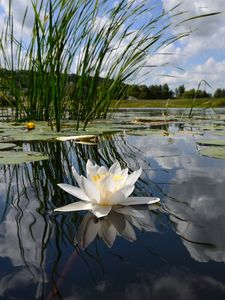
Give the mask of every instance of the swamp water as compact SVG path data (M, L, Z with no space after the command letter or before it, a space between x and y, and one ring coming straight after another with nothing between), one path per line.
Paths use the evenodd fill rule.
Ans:
M37 125L33 133L24 133L24 125L1 123L0 181L0 299L16 300L49 299L79 300L88 299L157 299L225 299L225 131L225 116L224 111L195 112L190 120L182 112L174 110L174 114L164 115L155 111L119 111L112 121L97 122L94 127L89 129L90 133L105 131L109 133L100 136L97 142L84 144L73 141L57 141ZM62 182L76 185L71 169L72 164L79 173L85 175L85 167L87 159L99 165L111 166L116 159L123 168L128 167L130 172L142 167L142 175L136 183L133 195L161 197L161 205L141 206L137 207L145 218L137 218L128 215L111 213L105 218L97 220L88 212L53 213L54 208L73 202L74 198L59 188L57 184ZM14 152L27 153L23 163L10 164ZM38 162L27 151L31 151L43 155ZM110 238L110 226L116 228L116 239ZM81 249L77 240L77 232L85 247ZM101 235L96 228L97 221L101 230ZM13 143L10 149L6 149L7 143Z

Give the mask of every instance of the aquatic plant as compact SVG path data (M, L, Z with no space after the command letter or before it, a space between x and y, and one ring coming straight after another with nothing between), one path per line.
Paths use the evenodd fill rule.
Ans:
M86 165L87 179L83 175L79 176L75 169L73 167L73 174L79 186L79 187L72 186L64 183L57 185L70 194L82 200L55 209L55 211L63 211L61 212L71 211L90 210L98 218L108 215L111 210L117 211L121 211L123 206L146 204L152 204L160 201L160 199L155 197L129 197L134 189L134 184L140 175L141 175L142 169L133 172L132 174L128 175L128 168L122 170L118 162L114 163L109 169L103 166L94 165L88 160ZM133 208L133 214L139 214Z
M118 106L119 100L124 97L125 83L129 82L138 77L140 82L154 67L147 63L149 57L159 49L189 34L189 32L180 32L172 33L171 27L176 25L176 17L185 13L175 11L179 4L168 11L154 9L153 5L145 1L140 2L134 1L121 0L114 2L107 0L74 0L32 0L25 9L21 24L21 35L18 34L18 27L15 31L13 11L13 1L9 0L8 16L0 37L0 63L2 75L1 86L2 95L11 107L15 109L15 119L46 120L59 132L61 128L61 118L66 117L76 119L76 130L82 125L84 129L91 120L98 118L105 118L110 108ZM33 25L29 39L24 37L24 29L30 10L33 14ZM182 21L185 22L203 16L195 16Z

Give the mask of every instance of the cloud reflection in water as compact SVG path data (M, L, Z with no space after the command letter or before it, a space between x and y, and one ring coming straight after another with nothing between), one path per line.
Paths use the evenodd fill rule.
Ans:
M176 232L182 239L184 245L190 254L196 261L203 262L215 261L218 262L225 262L225 234L224 230L225 226L225 221L224 217L225 213L225 198L224 200L225 186L223 180L221 180L222 176L216 176L213 172L211 176L208 174L202 174L196 175L184 173L186 176L185 181L179 180L175 186L171 186L169 192L171 196L176 196L177 202L169 198L166 202L166 206L171 220L174 224ZM183 188L179 188L181 184Z

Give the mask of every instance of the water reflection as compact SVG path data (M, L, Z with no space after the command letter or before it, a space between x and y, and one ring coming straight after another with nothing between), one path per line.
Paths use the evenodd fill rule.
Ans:
M61 298L58 283L58 275L63 272L62 263L75 251L74 238L79 226L80 226L78 238L82 241L83 246L88 246L81 234L85 224L87 231L87 217L90 224L93 216L88 215L83 218L83 214L74 214L55 216L52 208L75 201L57 187L57 183L64 182L76 185L70 169L72 165L78 169L80 174L84 174L87 159L99 164L103 164L108 167L117 159L123 167L128 167L130 171L136 168L135 158L137 150L123 141L123 137L117 137L106 136L101 141L98 146L78 144L72 142L40 143L26 143L22 145L24 149L43 152L50 157L49 161L43 161L26 164L16 165L0 166L1 179L0 184L0 198L1 216L0 231L0 259L2 267L0 273L0 285L1 289L0 296L6 299L13 299L14 295L18 299L45 299L47 294L51 294L49 290L53 289L55 297ZM98 233L109 246L113 245L116 236L120 235L129 240L135 240L136 236L133 226L140 229L154 230L154 225L145 215L144 209L140 209L138 215L133 216L130 209L129 216L123 210L112 213L107 220L101 220L101 225ZM141 179L136 186L136 194L143 195L142 187L148 185L147 181ZM151 197L150 192L143 194ZM110 236L106 236L109 232L113 232ZM92 229L92 240L94 236Z
M139 230L152 231L152 232L157 231L147 206L141 206L136 208L130 207L122 207L114 208L106 217L100 218L96 218L96 216L90 212L85 215L78 229L76 237L76 241L81 248L85 248L98 236L105 242L108 247L112 247L114 243L117 236L122 237L129 241L133 241L136 240L136 236L135 232L134 227L138 228Z
M171 299L175 300L206 299L212 299L223 300L225 293L225 284L221 283L220 281L216 280L209 276L202 276L186 270L180 270L177 268L171 268L154 275L148 274L141 274L141 280L138 282L126 285L119 293L114 291L108 282L104 282L108 294L107 299L111 300L116 298L126 300L134 300L138 299L147 300L151 299L156 300L166 300ZM88 299L91 295L86 291L87 295L78 297L77 299Z
M224 196L225 192L225 186L221 176L212 172L212 174L201 174L193 176L186 174L185 182L182 180L178 181L176 185L170 187L169 194L172 195L176 195L176 200L167 199L166 204L166 208L175 227L176 232L182 239L184 245L194 259L200 262L206 262L210 261L225 262L225 217L225 200Z
M101 138L98 145L85 145L72 142L40 143L22 144L25 148L42 152L50 157L49 161L38 162L13 166L0 166L0 221L0 261L1 265L0 276L0 299L88 299L113 299L117 297L123 299L148 299L150 294L153 299L167 299L170 293L172 299L186 298L179 292L184 290L190 299L206 299L203 289L208 288L208 295L225 295L224 285L220 282L224 279L224 264L212 264L208 261L225 262L225 210L224 161L220 161L199 157L192 137L173 139L173 144L166 138L109 135ZM134 194L138 196L159 196L164 202L165 213L151 211L146 207L139 207L137 211L113 211L108 217L97 220L90 212L85 216L81 213L53 214L53 208L73 202L74 198L59 189L56 184L63 181L76 186L71 170L72 164L80 174L85 174L85 167L88 159L95 163L109 167L116 159L123 168L128 167L130 172L142 166L143 170L142 178L137 182ZM180 270L174 273L174 266ZM74 237L79 245L74 245ZM197 262L209 262L201 265ZM198 282L202 287L199 292ZM172 223L174 231L170 230ZM136 240L134 243L126 242Z
M2 263L4 267L1 273L0 286L2 286L0 295L6 299L11 299L12 295L17 295L16 290L29 286L37 297L42 297L44 284L48 281L44 266L46 262L46 253L44 250L50 234L51 225L46 219L44 215L40 218L41 207L44 205L37 201L36 188L33 184L32 170L27 164L21 166L5 167L0 171L4 171L4 178L8 186L7 191L2 187L6 184L1 181L1 204L4 212L1 223L0 230L0 255ZM43 197L42 190L40 190L38 196ZM26 294L21 290L21 294L19 298Z

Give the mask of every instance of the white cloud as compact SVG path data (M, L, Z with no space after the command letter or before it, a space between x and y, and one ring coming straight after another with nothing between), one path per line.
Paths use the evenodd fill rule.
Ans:
M177 47L173 44L171 44L161 49L156 53L150 56L151 55L148 56L146 61L146 65L152 66L165 66L163 65L177 66L181 64L181 62L184 58L184 56L180 47Z
M18 38L21 34L23 19L26 11L26 17L24 24L23 30L23 34L27 37L29 37L33 26L34 18L34 13L32 7L32 2L28 0L19 0L15 1L12 1L11 11L11 15L13 15L13 20L15 33ZM0 5L3 11L1 18L5 18L8 16L9 10L9 1L7 0L2 0ZM26 8L27 9L27 13L26 10Z
M11 57L13 51L13 56L14 68L24 68L28 61L26 58L26 49L27 49L31 39L34 22L34 11L32 5L32 1L26 0L15 0L10 2L7 0L2 0L0 3L0 32L7 33L6 31L9 19L9 14L11 15L10 26L14 26L7 29L10 34L6 35L9 39L5 41L3 38L3 49L0 53L0 62L1 66L9 68L12 62ZM13 28L13 36L15 41L18 41L13 44L13 49L11 46L10 35ZM18 58L19 52L21 56L19 60ZM9 3L12 5L9 7ZM21 42L23 47L21 48ZM4 50L4 55L2 54ZM41 15L43 16L43 12ZM23 51L20 53L21 50Z
M175 88L180 84L184 84L187 89L193 88L197 88L198 85L203 79L211 85L212 89L208 89L208 92L212 93L215 89L220 87L225 88L224 76L225 64L225 59L221 61L216 61L213 57L209 57L204 63L196 65L181 73L179 70L172 70L169 74L171 77L168 76L165 80L165 77L158 77L154 79L160 83L167 82L171 88ZM164 70L164 76L166 73Z
M225 46L225 39L223 38L225 34L225 23L224 14L218 15L196 19L180 24L179 28L179 32L183 32L192 31L189 36L180 40L178 44L173 44L159 51L159 53L148 59L146 63L159 65L168 64L163 68L157 69L152 73L151 80L145 82L147 84L168 83L172 89L181 84L185 84L186 88L196 88L201 80L206 80L212 86L214 90L219 87L225 88L224 76L225 62L224 50ZM223 0L209 1L211 0L202 0L186 1L176 8L176 12L181 12L185 11L186 13L172 19L174 24L178 23L187 18L219 11L221 12L225 10L225 4ZM179 3L179 0L162 0L163 6L167 11ZM174 25L173 32L177 34L178 30ZM173 68L175 67L183 68L183 71ZM164 54L168 52L173 53L169 55Z

